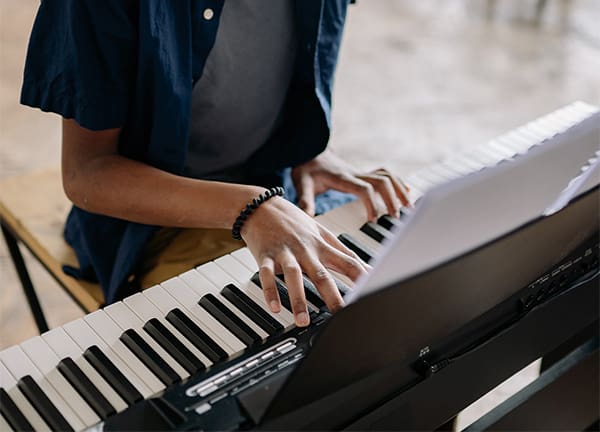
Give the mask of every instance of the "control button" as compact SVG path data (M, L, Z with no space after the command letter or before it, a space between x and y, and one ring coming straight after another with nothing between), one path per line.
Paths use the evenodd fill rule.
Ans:
M198 389L197 388L196 394L199 394L205 390L214 386L214 383L212 382L209 383L203 386Z
M292 350L297 347L291 342L289 342L277 348L277 351L282 354L283 354Z
M202 397L206 396L214 392L214 391L218 390L218 387L215 385L211 385L210 387L206 388L204 388L204 390L199 391L199 396Z
M265 360L265 361L270 359L275 356L275 353L272 351L271 351L261 356L261 360Z
M207 403L205 403L195 408L195 412L200 415L201 415L207 412L211 409L211 405Z
M214 13L213 9L209 8L208 8L203 11L203 18L208 21L209 21L214 17Z
M235 377L242 374L243 372L243 368L240 368L233 370L230 374L231 377Z
M260 360L256 359L251 361L245 364L246 368L252 368L258 365Z
M224 376L217 379L213 382L215 385L219 385L229 380L228 376Z

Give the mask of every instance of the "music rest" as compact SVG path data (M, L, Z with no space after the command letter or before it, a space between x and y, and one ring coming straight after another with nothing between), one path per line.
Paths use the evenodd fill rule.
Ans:
M502 316L509 317L520 312L521 297L526 298L531 294L529 285L547 270L552 269L576 249L586 242L592 241L597 272L599 192L597 188L556 214L536 220L495 241L435 269L389 287L350 305L334 316L317 336L309 354L293 373L275 398L265 417L266 428L276 428L292 425L298 428L325 429L344 427L355 420L357 416L424 381L423 377L414 370L414 364L423 353L441 348L454 333L460 340L450 339L455 350L468 344L476 334L476 326L466 330L464 326L488 312L488 318L476 325L487 325ZM597 298L594 282L590 282L592 296L572 310L567 310L560 321L561 331L555 329L557 341L545 334L558 326L556 322L537 329L539 340L550 347L575 328L583 328L598 319ZM530 348L520 346L504 353L502 362L514 357L522 367L544 354L533 342ZM433 416L406 415L402 427L409 429L436 427L444 421ZM499 368L498 360L487 358L486 368ZM445 388L447 397L460 388ZM337 359L334 367L324 368L323 364L330 364L332 359ZM580 277L581 273L571 273L569 278ZM441 376L456 366L450 364ZM559 298L552 298L550 302L558 302Z

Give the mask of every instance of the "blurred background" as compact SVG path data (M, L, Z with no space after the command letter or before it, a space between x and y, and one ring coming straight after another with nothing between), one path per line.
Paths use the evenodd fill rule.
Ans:
M356 166L368 169L384 166L401 176L484 142L506 131L575 100L600 105L600 0L360 0L350 10L336 81L332 149ZM58 166L60 162L60 122L57 116L20 106L18 102L27 41L39 2L34 0L0 0L0 180L39 169ZM4 242L0 240L0 349L34 336L36 331ZM26 259L50 326L59 326L83 314L34 260ZM501 387L462 416L463 424L469 424L469 418L527 383L537 373L534 365Z

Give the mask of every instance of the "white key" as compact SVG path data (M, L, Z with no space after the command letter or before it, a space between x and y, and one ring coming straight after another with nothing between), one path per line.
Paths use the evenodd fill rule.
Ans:
M137 314L142 321L147 322L151 319L154 318L161 322L179 341L207 367L213 363L200 351L168 321L166 319L164 314L146 297L142 293L138 293L126 298L124 302L131 310Z
M444 166L444 164L437 164L430 168L433 173L443 177L445 182L455 179L461 176L461 174Z
M93 367L82 355L82 350L68 335L62 328L56 328L42 334L42 338L58 356L61 360L69 356L81 370L113 407L118 412L122 411L127 408L127 404L115 390L111 386Z
M464 175L457 171L449 168L443 163L437 163L436 165L431 168L435 171L433 172L435 172L445 176L448 182L449 181L454 180L454 179L462 177Z
M531 134L527 128L520 128L514 131L513 135L520 138L524 142L524 146L529 146L521 153L526 153L530 149L543 143L545 140L540 140Z
M236 280L241 291L247 295L264 310L268 313L276 320L282 324L286 330L296 325L293 316L286 308L280 308L280 313L273 313L266 303L262 289L255 284L250 280L250 276L256 272L257 268L256 262L252 263L253 267L249 268L231 254L222 258L227 257L231 259L222 262L227 262L227 269L231 271L231 275ZM247 277L243 277L243 275L251 275ZM235 276L236 274L241 278Z
M527 153L532 147L542 144L543 140L541 140L532 135L527 128L522 127L512 132L509 136L516 141L520 143L518 150L521 154Z
M347 229L358 230L367 220L367 215L365 207L359 199L343 206L334 209L320 216L322 216L336 222L340 226L344 227Z
M0 352L0 359L16 380L28 375L32 377L43 392L73 429L80 430L85 427L80 418L76 415L63 398L40 372L22 350L19 346L14 346Z
M180 279L176 277L164 282L160 285L181 304L180 309L188 311L198 319L201 323L200 327L224 350L230 355L235 354L247 348L246 345L201 307L197 303L199 299L198 295Z
M95 344L103 353L140 393L145 398L149 398L153 393L140 377L106 344L104 340L100 338L82 318L66 323L62 327L78 346L84 351Z
M480 146L468 153L467 156L475 161L483 164L487 167L491 167L494 166L504 159L503 157L497 153L496 153L485 147Z
M0 431L11 431L13 430L8 423L1 414L0 417Z
M189 373L169 354L148 334L143 329L144 322L122 302L116 302L104 308L105 312L124 330L133 329L182 379L189 377Z
M526 153L531 146L525 139L515 134L510 134L497 138L496 141L500 143L504 146L514 151L518 154Z
M249 269L254 271L258 271L258 265L251 252L247 247L234 251L230 255L232 256L247 267Z
M457 177L461 177L470 174L472 171L469 167L456 161L454 161L450 159L446 161L441 164L445 169L450 170L455 173Z
M219 301L253 330L264 340L270 336L264 330L248 317L220 293L221 288L219 288L207 279L195 268L180 275L181 279L201 297L207 294L213 294ZM235 282L229 278L229 282L221 287L225 287L229 283Z
M23 350L48 381L70 406L75 414L80 418L84 426L88 427L97 423L101 420L94 411L66 379L56 368L60 359L39 335L24 342L20 345Z
M231 283L230 279L232 278L239 283L251 279L258 270L258 266L255 262L251 267L242 266L239 261L231 255L225 255L215 260L214 259L214 264L227 274L229 282L227 283Z
M581 122L589 116L589 114L583 112L572 106L568 106L555 112L554 115L561 118L566 124L565 131L568 129Z
M435 185L432 183L419 176L419 172L408 176L405 182L411 189L417 189L421 191L425 192L430 189Z
M158 377L152 372L121 342L119 338L123 332L119 326L102 310L98 310L89 314L84 317L85 322L101 337L122 360L125 363L140 377L150 390L154 394L167 388Z
M486 144L486 146L497 151L502 153L505 160L513 158L517 153L517 152L507 147L498 141L496 140L492 140Z
M547 116L553 122L557 124L560 129L559 133L563 133L575 124L582 120L580 118L576 121L570 116L562 112L562 110L559 110L552 113Z
M436 186L443 183L447 181L444 176L440 174L433 171L431 167L427 167L427 168L420 170L418 173L419 178L423 179Z
M0 387L4 388L12 400L31 425L35 431L50 431L49 427L36 410L22 393L17 386L17 381L3 363L0 360Z
M319 218L319 222L335 234L338 235L342 233L348 234L368 248L376 254L382 247L382 245L367 235L360 231L360 227L367 221L365 214L365 219L357 223L357 218L352 215L345 213L341 213L333 214L333 211L322 215Z
M538 122L538 121L534 121L528 123L524 126L519 129L527 131L530 136L537 138L538 142L545 141L553 136L552 132Z
M566 107L567 108L571 109L577 112L580 112L586 115L586 116L592 114L599 112L599 108L581 101L577 101L573 103Z
M550 115L546 115L536 121L539 125L547 130L552 135L550 136L555 136L559 134L563 131L563 126L558 122Z
M504 151L500 151L488 145L489 143L479 146L478 146L474 153L477 153L477 158L473 157L475 155L469 155L476 159L479 157L479 154L482 154L490 158L493 162L491 166L497 164L506 159L506 154Z

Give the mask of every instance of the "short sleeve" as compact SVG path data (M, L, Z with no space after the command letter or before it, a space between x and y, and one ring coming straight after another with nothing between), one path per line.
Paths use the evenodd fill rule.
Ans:
M99 130L120 127L124 125L135 86L137 38L136 31L136 2L124 0L42 0L33 27L27 53L21 97L22 104L38 108L44 111L57 113L65 118L75 119L81 126L93 130Z

